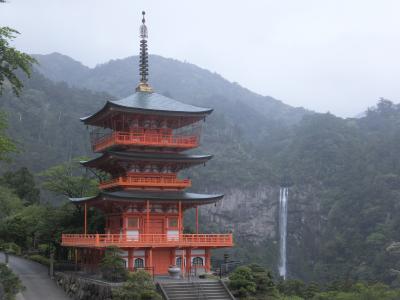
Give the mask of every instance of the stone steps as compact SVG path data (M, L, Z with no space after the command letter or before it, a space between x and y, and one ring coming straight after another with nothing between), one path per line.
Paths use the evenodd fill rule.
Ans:
M159 284L164 295L164 299L175 300L191 300L198 299L221 300L230 300L234 299L232 295L228 292L225 286L220 281L190 282L183 282L163 282Z

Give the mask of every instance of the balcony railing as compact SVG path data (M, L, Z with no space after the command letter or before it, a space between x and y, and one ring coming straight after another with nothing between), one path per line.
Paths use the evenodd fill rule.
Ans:
M154 131L148 132L142 130L135 132L127 132L115 131L106 135L99 137L93 138L92 143L92 148L94 152L99 152L110 147L115 146L144 146L163 147L187 149L198 147L199 143L199 138L195 135L188 136L184 136L160 133L155 133Z
M62 234L62 246L83 247L105 247L113 245L119 247L233 247L233 241L232 234L182 234L178 235L156 234L143 234L130 236L125 234Z
M136 173L134 174L129 174L126 176L120 177L107 181L101 182L99 186L100 189L107 189L116 187L133 188L154 188L177 189L183 189L191 186L191 179L178 179L175 174L167 174L145 173Z

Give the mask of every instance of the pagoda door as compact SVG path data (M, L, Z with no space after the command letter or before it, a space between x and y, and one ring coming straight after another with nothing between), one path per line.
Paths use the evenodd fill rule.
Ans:
M152 234L163 234L164 232L164 220L162 219L150 219L149 229L149 233Z

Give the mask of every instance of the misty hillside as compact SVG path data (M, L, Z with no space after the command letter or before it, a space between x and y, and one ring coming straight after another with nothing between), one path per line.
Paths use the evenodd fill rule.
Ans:
M269 120L276 120L291 124L297 123L307 111L302 108L295 108L285 104L271 97L260 96L234 83L228 81L219 75L191 64L150 54L149 62L150 66L150 83L158 93L169 95L180 101L201 106L208 106L225 113L233 118L237 117L243 107L254 111ZM78 62L62 54L54 53L47 55L34 55L39 62L38 70L46 77L55 81L64 81L73 86L89 89L95 91L103 91L118 98L125 97L133 93L136 85L139 81L138 68L138 56L129 57L124 59L113 60L109 62L90 69Z

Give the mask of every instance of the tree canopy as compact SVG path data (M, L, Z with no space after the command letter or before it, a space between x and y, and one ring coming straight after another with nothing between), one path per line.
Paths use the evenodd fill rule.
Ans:
M19 32L18 31L8 27L0 27L0 96L4 90L4 86L6 83L10 84L12 91L17 95L19 95L23 87L23 84L16 73L19 69L23 73L29 77L31 73L31 65L37 61L27 54L20 51L10 46L9 42L13 40Z

